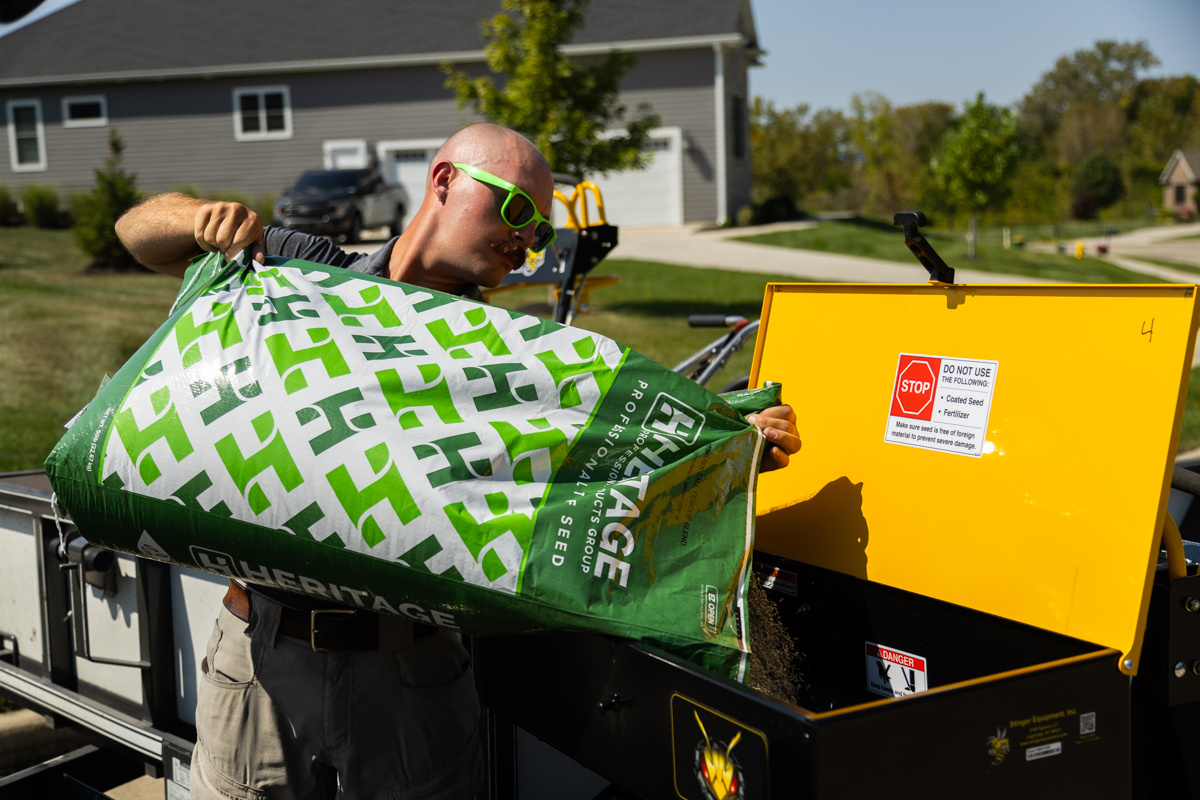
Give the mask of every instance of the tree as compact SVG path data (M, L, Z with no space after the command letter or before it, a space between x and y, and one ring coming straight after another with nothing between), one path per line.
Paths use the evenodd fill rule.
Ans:
M448 78L446 84L456 92L459 109L471 104L484 119L516 129L534 142L544 154L552 170L583 176L645 166L649 132L661 122L646 103L638 106L639 118L624 121L626 107L617 103L620 79L635 63L634 55L617 51L585 62L569 59L560 51L583 23L588 0L503 0L504 11L482 24L486 62L492 74L474 78L448 64L442 67ZM624 135L602 138L604 131L624 127ZM498 86L493 74L507 76L503 86Z
M903 208L935 209L941 211L948 211L948 205L938 192L931 173L930 162L937 153L943 138L952 125L956 115L956 108L952 104L937 102L929 102L898 107L894 110L893 123L900 159L899 171L903 178L904 192L898 208L890 209L892 213Z
M970 230L968 236L968 257L974 260L978 212L998 203L1004 196L1009 178L1017 166L1019 151L1017 140L1017 116L1011 111L986 102L984 93L980 92L974 102L964 104L964 110L942 140L941 152L930 164L937 187L956 205L970 212Z
M1088 156L1080 163L1072 184L1072 217L1082 220L1095 219L1099 211L1110 206L1123 197L1125 189L1120 170L1115 160L1107 152L1095 152Z
M1131 157L1159 172L1176 149L1200 149L1200 80L1190 75L1141 80L1133 93L1128 108L1130 122L1128 130L1128 145Z
M138 269L138 264L121 243L116 234L114 226L118 218L142 198L136 187L136 175L126 172L122 164L123 143L114 128L109 130L109 154L104 168L95 170L96 187L92 191L74 198L72 208L75 219L74 233L78 246L93 259L93 265L119 269Z
M1074 105L1118 107L1126 102L1137 85L1139 73L1158 65L1159 61L1143 40L1133 43L1103 40L1097 41L1092 49L1075 51L1072 55L1059 58L1052 69L1044 74L1021 102L1022 143L1026 152L1035 156L1047 155L1056 161L1061 155L1054 152L1055 138L1064 114Z
M876 92L869 92L864 96L856 94L850 99L853 114L850 119L851 135L861 160L861 180L866 190L866 205L868 209L886 216L900 209L903 177L899 171L900 154L893 124L893 107L886 97Z
M1126 142L1126 114L1121 106L1113 103L1105 104L1089 102L1074 103L1062 115L1053 141L1059 165L1065 169L1078 164L1091 153L1101 150L1117 152Z
M756 96L751 104L750 131L753 194L756 207L798 208L807 205L815 198L827 197L850 185L851 169L847 154L848 126L839 111L822 110L809 119L807 105L800 105L793 109L778 110L771 102Z

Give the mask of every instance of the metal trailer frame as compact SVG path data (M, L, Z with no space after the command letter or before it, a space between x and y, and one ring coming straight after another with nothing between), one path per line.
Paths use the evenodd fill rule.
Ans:
M43 764L0 779L0 796L39 798L58 795L64 785L111 785L119 779L128 780L142 773L179 780L181 768L185 773L195 735L193 727L179 717L176 701L176 652L172 624L172 601L168 564L136 558L135 586L138 626L138 656L128 661L92 656L91 661L139 671L142 698L138 703L79 677L78 658L85 658L87 635L86 602L82 602L83 568L65 569L59 555L60 539L76 533L70 522L56 519L47 480L40 471L0 475L0 509L19 514L28 521L36 553L42 647L40 653L22 652L21 637L9 630L0 630L0 694L21 706L42 713L50 726L71 726L96 743Z
M1170 581L1162 559L1155 578L1139 673L1131 678L1114 670L1110 649L764 553L758 559L794 573L796 593L779 597L789 626L812 648L805 708L771 699L736 683L712 676L653 648L591 634L475 638L471 642L484 709L483 732L488 755L488 798L529 798L531 785L554 786L545 796L561 798L569 785L595 787L587 797L701 797L695 769L702 750L733 755L744 781L736 797L842 797L885 790L896 796L950 795L1055 797L1084 790L1097 797L1200 797L1200 631L1200 503L1173 489L1170 510L1181 531L1188 560L1187 576ZM0 780L3 797L104 797L97 788L145 773L165 777L168 800L184 799L195 730L179 713L180 681L170 565L134 558L137 658L107 658L90 653L89 626L75 607L86 608L85 587L106 591L105 569L88 569L81 542L69 549L81 563L63 568L59 548L73 532L69 522L56 517L46 479L40 470L0 475L0 510L25 521L36 553L40 652L30 652L0 614L0 695L46 715L47 723L80 729L94 743ZM859 638L872 626L904 625L904 615L917 615L948 632L947 642L968 638L977 650L1006 644L1002 672L986 673L961 658L951 660L955 683L898 699L874 699L841 677L848 668L827 644L841 637ZM1050 757L1027 764L989 764L989 748L957 726L964 718L986 726L1003 719L1012 698L1061 700L1066 692L1119 723L1095 749L1075 762ZM87 660L138 672L141 694L135 701L80 677L78 664ZM939 267L905 225L910 244L936 279ZM1176 465L1200 474L1200 459ZM925 738L895 739L895 731L911 732Z
M1112 651L909 593L760 553L757 560L794 571L810 595L776 595L796 635L813 644L806 705L835 707L825 714L771 699L741 685L712 676L652 648L591 634L475 638L471 642L485 715L483 731L489 766L488 798L525 798L558 776L596 789L596 797L684 797L700 735L688 712L706 714L709 736L722 735L710 720L720 718L747 730L735 752L745 776L767 775L767 783L747 781L742 797L842 797L855 795L865 785L849 783L886 775L900 797L969 790L976 796L1050 797L1084 788L1097 797L1200 797L1200 656L1200 575L1193 574L1200 548L1200 503L1173 491L1173 504L1192 566L1187 577L1169 582L1164 561L1156 575L1140 673L1129 679L1112 669ZM45 715L49 723L80 729L93 744L0 780L3 797L103 797L96 786L110 786L141 774L164 777L169 800L185 798L194 729L177 714L171 603L165 565L138 559L138 602L153 623L139 627L139 658L144 700L138 705L77 678L70 577L58 566L58 529L49 492L38 487L40 472L0 476L0 508L21 511L37 531L42 622L46 625L40 662L9 632L0 632L0 695ZM1002 643L1009 670L990 680L966 663L957 665L963 679L951 687L900 700L872 699L837 676L850 669L830 660L826 643L862 635L855 625L891 626L911 614L972 651ZM1052 758L1037 776L986 766L984 742L962 735L962 716L990 725L989 709L1019 697L1063 699L1063 691L1091 697L1107 719L1108 741L1092 755L1090 769ZM947 756L956 748L979 759L965 767ZM888 729L920 733L907 742L891 742ZM876 765L876 773L862 770L865 760ZM1200 473L1200 459L1184 465Z

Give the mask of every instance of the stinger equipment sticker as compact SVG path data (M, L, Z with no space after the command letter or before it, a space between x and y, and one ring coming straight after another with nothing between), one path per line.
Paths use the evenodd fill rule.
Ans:
M998 361L978 360L900 353L892 392L885 436L885 442L975 457L982 455L998 367Z

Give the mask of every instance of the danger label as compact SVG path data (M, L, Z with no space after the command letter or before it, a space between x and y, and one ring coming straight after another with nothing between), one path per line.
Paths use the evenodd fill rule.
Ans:
M928 690L927 661L921 656L866 641L866 659L867 685L870 692L889 697L899 697Z
M891 397L885 434L885 442L976 457L982 455L999 362L993 361L900 353Z

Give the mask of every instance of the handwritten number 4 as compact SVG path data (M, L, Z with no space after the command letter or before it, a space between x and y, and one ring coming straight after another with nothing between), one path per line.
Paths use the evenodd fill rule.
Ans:
M1148 343L1152 343L1152 338L1154 322L1154 318L1152 318L1150 324L1149 330L1146 329L1146 325L1143 320L1142 330L1141 331L1142 335L1149 335Z

